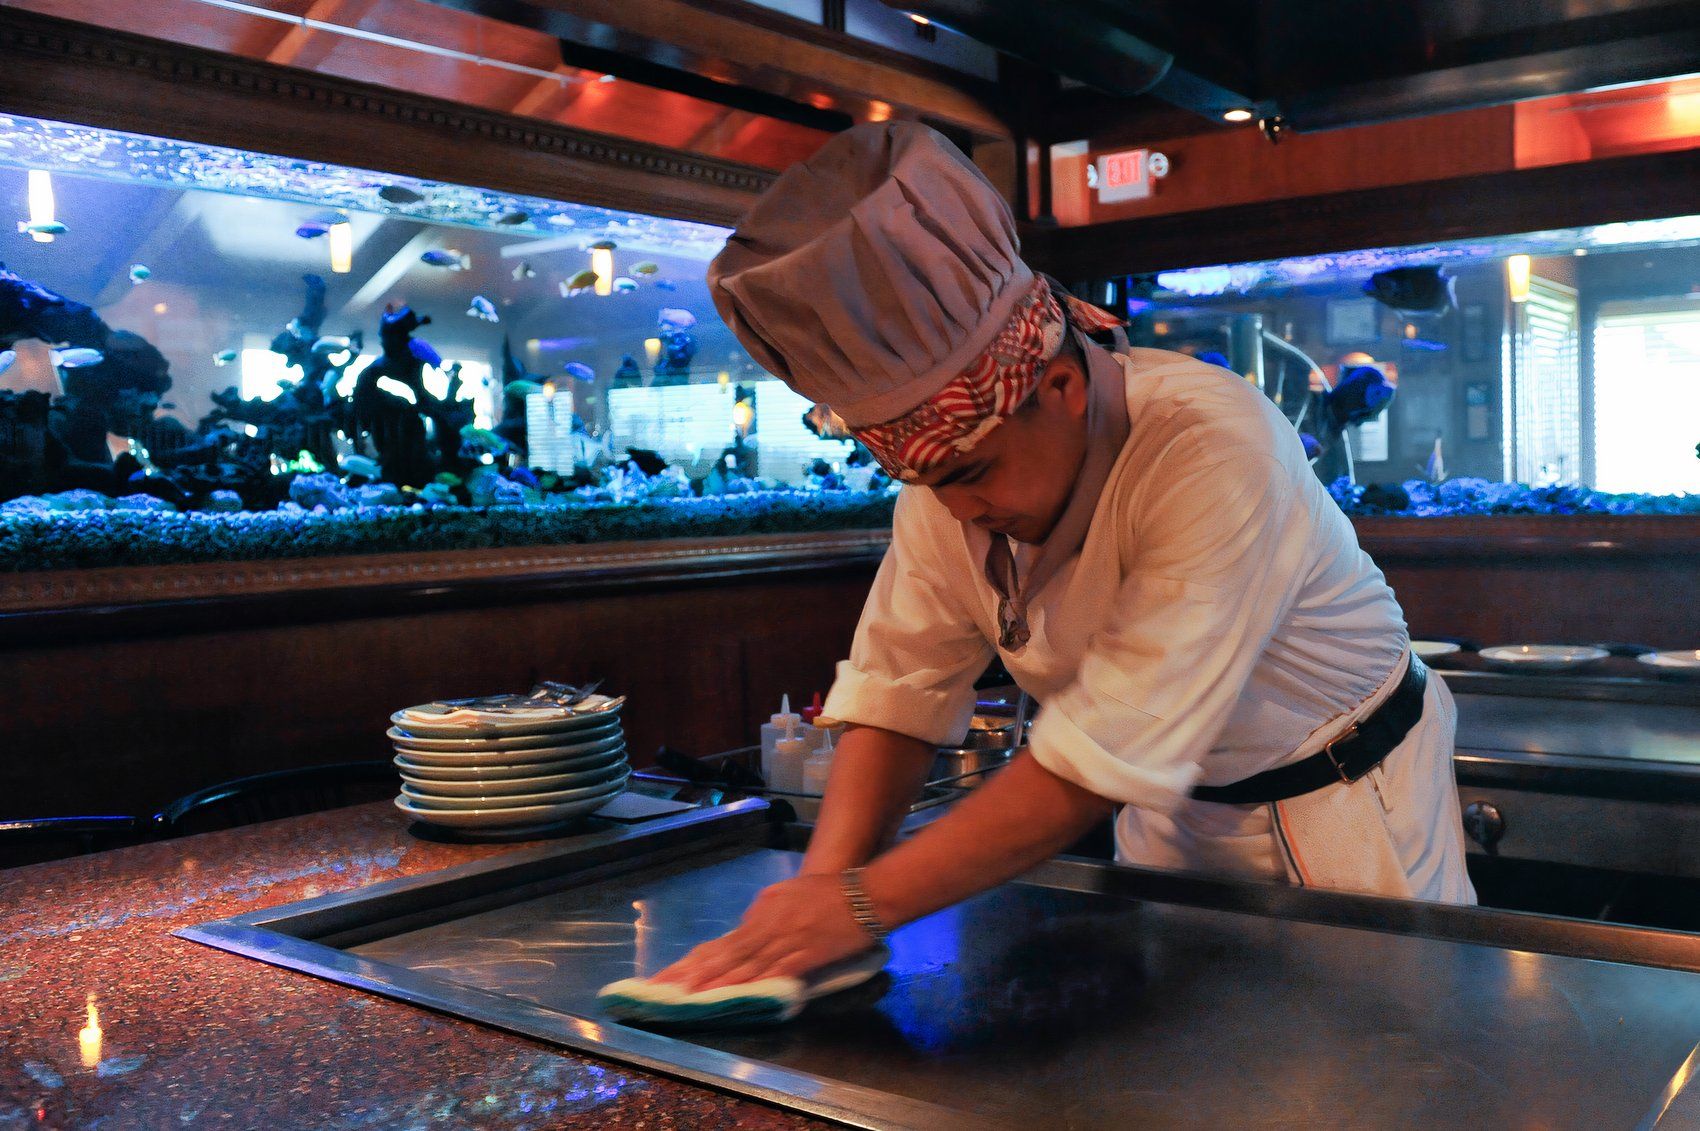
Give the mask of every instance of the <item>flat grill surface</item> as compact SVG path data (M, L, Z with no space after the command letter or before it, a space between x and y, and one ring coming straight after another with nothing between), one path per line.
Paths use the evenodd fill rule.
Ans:
M889 978L846 1000L817 1007L789 1026L744 1033L695 1032L683 1039L737 1056L946 1107L992 1123L1048 1127L1631 1127L1642 1121L1700 1039L1700 975L1152 902L1137 903L1017 882L896 932ZM357 946L355 954L594 1020L596 989L613 979L658 971L698 943L728 930L759 888L795 873L799 853L730 846Z

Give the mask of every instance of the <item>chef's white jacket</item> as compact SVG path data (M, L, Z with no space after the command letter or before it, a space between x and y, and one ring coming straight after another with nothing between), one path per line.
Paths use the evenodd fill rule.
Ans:
M1424 719L1378 769L1356 783L1274 805L1228 806L1190 800L1193 784L1224 785L1308 756L1381 701L1403 673L1409 643L1401 611L1381 572L1358 546L1352 525L1313 474L1293 428L1258 390L1225 370L1168 351L1137 349L1116 357L1125 375L1130 434L1101 494L1081 551L1029 600L1030 642L1000 657L1021 686L1044 705L1032 733L1031 754L1049 771L1123 806L1117 827L1118 855L1123 861L1452 901L1471 902L1451 762L1454 713L1442 681L1431 676ZM990 533L955 520L929 490L909 487L898 497L891 548L877 574L848 659L840 664L825 714L947 745L960 740L975 706L973 684L996 652L998 596L982 574Z

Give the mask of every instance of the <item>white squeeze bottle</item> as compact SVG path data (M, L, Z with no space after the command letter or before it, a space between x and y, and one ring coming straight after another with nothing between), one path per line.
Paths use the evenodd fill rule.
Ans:
M775 743L773 774L769 781L770 788L783 792L795 794L802 790L805 761L810 751L810 742L798 730L796 723L792 722L787 727L786 734ZM789 716L795 721L798 716Z
M781 788L775 777L776 772L775 752L777 743L789 733L793 734L796 727L801 721L800 715L791 712L788 695L784 695L780 712L773 715L769 723L760 727L761 771L763 779L771 789Z
M827 727L817 727L820 736L819 745L813 754L804 762L802 793L819 796L824 794L829 777L831 762L834 752L831 729Z

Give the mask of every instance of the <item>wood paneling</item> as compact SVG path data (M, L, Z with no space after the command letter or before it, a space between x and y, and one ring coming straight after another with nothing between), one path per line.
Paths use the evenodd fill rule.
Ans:
M152 811L182 793L229 778L288 767L387 756L387 716L399 707L439 698L526 688L539 678L571 680L605 677L607 691L631 696L624 717L634 761L645 762L661 742L697 755L750 743L784 692L796 699L829 687L834 663L845 654L873 572L869 568L620 594L594 594L536 603L256 627L0 651L0 686L7 687L6 757L0 760L0 817Z
M1482 645L1537 642L1630 642L1668 649L1700 647L1700 518L1646 516L1619 518L1585 517L1500 516L1483 518L1357 519L1360 542L1392 583L1414 637L1466 637Z

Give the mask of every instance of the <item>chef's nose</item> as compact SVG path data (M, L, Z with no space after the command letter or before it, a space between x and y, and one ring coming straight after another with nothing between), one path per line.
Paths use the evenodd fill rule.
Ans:
M963 523L970 523L986 514L987 509L983 500L967 489L959 486L946 486L934 488L935 495L957 521Z

